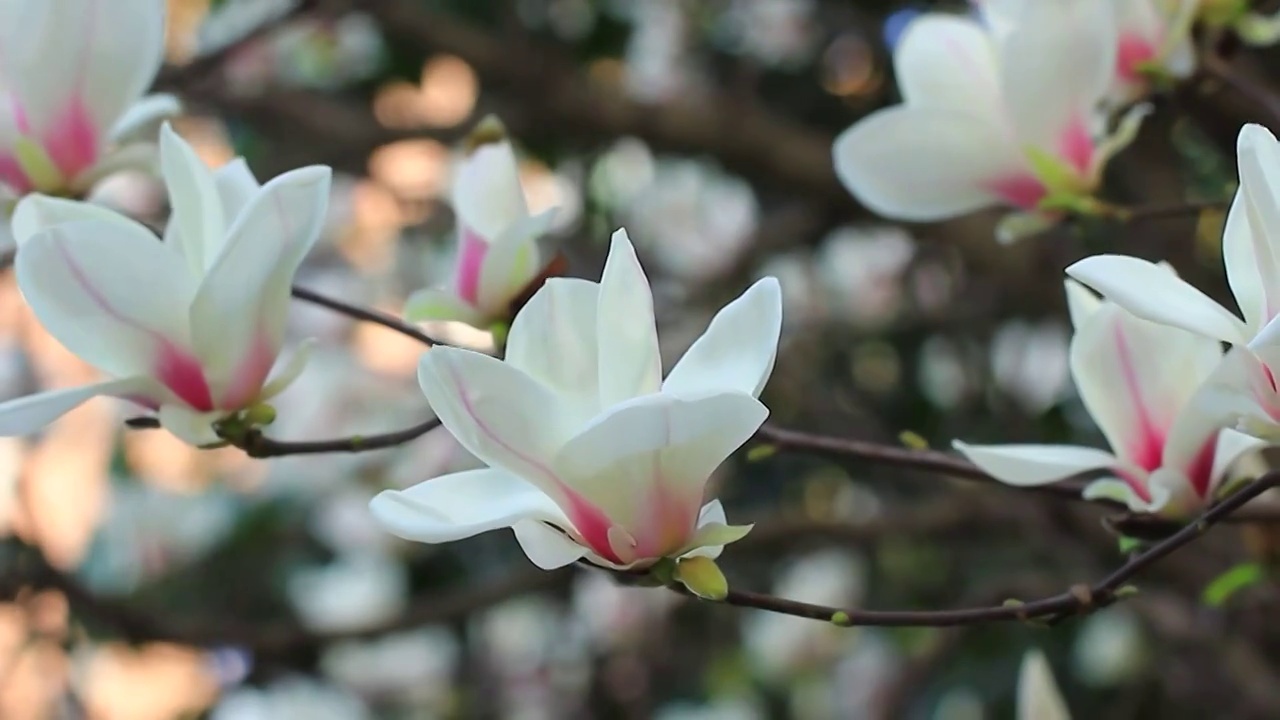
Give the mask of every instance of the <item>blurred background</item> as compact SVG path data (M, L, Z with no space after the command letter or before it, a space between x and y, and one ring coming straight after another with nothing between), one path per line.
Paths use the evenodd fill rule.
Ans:
M327 163L337 171L329 225L297 284L396 314L408 292L448 277L454 227L447 194L458 141L487 113L499 115L517 141L531 209L556 206L571 274L597 278L611 230L626 225L653 280L665 357L674 362L722 305L763 274L780 278L786 298L783 350L764 398L777 425L893 444L907 431L942 449L952 440L1104 444L1070 387L1062 267L1100 249L1166 260L1221 300L1220 212L1130 223L1081 222L1008 247L993 241L994 212L930 226L900 227L872 217L839 185L830 163L830 141L855 119L896 99L889 52L906 22L933 4L864 0L170 0L169 66L157 84L184 97L189 112L176 125L213 166L243 154L260 179L308 163ZM935 720L1012 718L1017 665L1028 647L1045 649L1076 718L1273 718L1280 707L1280 637L1271 618L1280 597L1265 581L1228 597L1203 591L1225 572L1252 573L1275 547L1266 531L1224 528L1143 575L1139 599L1052 629L1018 624L934 630L854 629L691 601L668 591L624 586L586 569L538 572L504 532L441 547L407 544L378 529L365 507L380 488L403 487L476 463L441 429L394 451L253 461L237 450L197 451L162 432L125 429L128 409L100 401L70 414L38 438L0 440L0 588L0 719L281 720L653 718L676 720L917 718ZM721 562L733 586L846 607L935 609L1046 595L1100 577L1123 560L1099 508L897 469L791 455L739 452L714 481L734 521L759 523ZM378 327L298 303L290 335L321 339L307 373L279 399L273 438L316 439L405 428L431 415L413 377L422 346ZM1227 199L1234 188L1234 137L1241 123L1260 120L1258 108L1209 80L1195 79L1165 100L1108 175L1107 196L1132 204ZM41 330L6 273L0 277L0 396L87 382L92 372ZM164 217L163 190L145 176L117 175L98 192L135 215ZM1237 71L1264 85L1278 58L1250 50L1233 59ZM432 327L458 343L486 344L478 330ZM51 567L29 566L34 546Z

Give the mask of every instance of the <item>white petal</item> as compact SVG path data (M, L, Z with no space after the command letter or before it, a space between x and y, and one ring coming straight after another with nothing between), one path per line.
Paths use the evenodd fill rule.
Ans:
M635 397L656 392L661 388L662 371L651 292L648 281L625 230L621 229L614 233L600 284L597 318L599 395L603 407Z
M1280 161L1280 145L1268 130L1259 125L1250 124L1241 130L1238 140L1238 159L1240 178L1237 202L1233 202L1228 224L1224 231L1224 255L1230 261L1244 254L1238 249L1228 250L1227 243L1239 244L1247 242L1251 250L1253 270L1261 284L1262 300L1260 307L1256 298L1237 298L1242 304L1249 299L1260 316L1250 322L1255 333L1280 311L1280 231L1275 223L1280 223L1280 170L1272 166ZM1242 223L1231 215L1239 215L1242 209L1246 220ZM1242 227L1232 228L1230 220L1236 220ZM1230 274L1232 289L1236 292L1235 279Z
M508 335L505 358L506 363L522 371L573 402L583 423L599 412L597 364L598 353L597 330L597 305L600 289L597 284L577 278L550 278L515 317Z
M706 481L719 465L754 434L767 417L767 409L748 394L726 393L689 401L663 394L638 398L611 409L563 446L553 462L566 482L616 522L633 531L656 484L661 483L673 501L679 505L694 504L700 508Z
M198 155L192 146L174 131L169 123L165 123L160 131L161 167L171 206L170 229L165 235L166 242L173 242L186 259L192 277L201 278L218 256L225 239L228 218L223 211L212 171Z
M1032 444L1010 445L971 445L957 440L953 442L953 447L981 469L1004 483L1019 487L1029 487L1050 484L1087 471L1116 467L1118 461L1113 455L1099 449L1077 446Z
M990 183L1027 173L1024 160L1014 143L987 119L958 110L929 107L896 106L874 112L840 134L832 149L837 174L847 189L871 210L888 218L918 222L945 219L1004 202L990 188Z
M1227 214L1223 232L1222 249L1226 272L1232 292L1248 326L1255 332L1264 325L1269 317L1267 296L1280 297L1269 293L1268 285L1277 283L1280 279L1269 279L1268 274L1274 264L1261 235L1254 232L1250 224L1248 202L1245 196L1245 191L1242 186L1237 191Z
M111 148L92 166L82 172L74 178L70 186L72 191L85 194L86 201L94 203L99 190L98 183L115 174L125 172L140 172L152 177L158 177L160 173L159 152L158 144L151 142L136 142L124 146Z
M559 497L560 477L552 470L551 460L572 429L563 427L565 419L559 398L537 381L497 359L477 352L447 347L434 347L424 354L419 365L419 383L429 403L443 424L468 451L487 464L523 478L549 494Z
M1208 337L1233 343L1246 343L1249 339L1244 322L1197 289L1160 266L1141 259L1125 256L1105 254L1082 259L1066 269L1068 275L1100 292L1103 296L1138 316L1154 322L1186 329Z
M213 172L214 180L225 218L237 218L249 205L262 186L257 180L243 157L237 157Z
M1113 478L1101 478L1088 483L1082 492L1082 498L1091 501L1110 501L1122 504L1135 511L1147 511L1154 503L1147 502L1138 496L1131 485L1121 480ZM1161 506L1167 501L1168 491L1162 489L1164 493Z
M147 378L126 378L77 387L35 394L0 403L0 436L7 437L28 435L37 432L55 420L93 397L102 396L126 397L131 396L145 396L155 391L155 385Z
M216 397L233 381L237 369L264 342L273 357L282 342L292 280L298 264L317 239L323 225L332 172L326 167L315 166L292 171L269 181L230 228L225 247L205 276L190 311L193 341Z
M298 378L303 372L316 344L315 338L307 338L301 342L283 366L278 371L274 372L270 380L262 388L260 399L264 401L271 399L282 392Z
M19 245L25 244L34 234L54 225L77 221L90 221L110 223L119 226L122 232L128 232L137 235L154 235L145 226L119 213L99 205L39 194L30 194L18 202L12 216L11 225L15 239Z
M566 535L539 521L531 520L519 520L512 525L517 540L527 557L540 568L546 570L558 569L578 561L588 554L588 549L572 540Z
M50 128L68 109L72 98L79 94L100 138L150 85L162 61L165 15L164 0L63 0L59 2L37 2L21 3L29 13L17 24L19 50L7 55L6 79L15 84L16 93L32 128Z
M76 221L51 227L31 238L17 255L15 265L19 287L40 323L69 350L110 375L125 377L152 373L166 345L181 349L189 346L185 312L194 294L179 257L140 226L132 230L123 222Z
M1067 301L1070 317L1074 328L1079 328L1085 320L1101 307L1102 302L1101 298L1082 284L1072 279L1068 278L1065 283Z
M1069 133L1083 129L1087 134L1094 130L1095 109L1107 94L1114 76L1118 39L1110 0L1043 0L1025 3L1016 21L1016 30L1003 37L999 49L1001 84L1008 111L1019 139L1051 153L1071 156L1061 148Z
M1025 655L1020 671L1017 698L1017 720L1071 720L1071 716L1054 679L1050 666L1042 653L1036 649Z
M1107 438L1117 456L1147 470L1158 467L1175 420L1187 405L1199 384L1210 375L1221 360L1221 348L1217 341L1176 328L1143 320L1112 304L1106 304L1087 319L1078 329L1071 342L1070 359L1072 374L1083 403Z
M523 293L542 271L548 258L541 257L538 240L550 229L556 211L551 210L518 221L504 230L489 246L480 269L477 303L485 312L504 317L513 300Z
M459 163L453 187L453 202L460 224L470 229L491 243L510 226L525 219L529 214L519 178L517 161L511 143L503 141L481 145Z
M1215 488L1220 485L1230 467L1245 454L1262 449L1270 444L1266 441L1228 428L1220 431L1217 441L1212 472Z
M405 539L428 543L450 542L474 536L487 531L510 527L523 520L545 521L566 527L568 521L552 499L528 482L501 470L486 468L450 474L430 479L404 490L387 490L378 494L370 503L370 509L376 520L390 532Z
M478 327L482 326L486 318L474 307L450 291L442 288L426 288L414 292L406 301L403 313L405 319L411 322L446 321L462 322Z
M128 107L111 128L109 136L113 142L121 144L152 139L158 132L160 123L164 120L182 114L182 103L176 96L168 94L153 94L142 98Z
M775 363L782 320L782 298L780 286L776 278L767 277L760 280L716 315L702 336L698 338L668 375L662 386L663 393L684 397L690 397L716 392L738 392L758 397L768 380Z
M966 18L938 13L925 13L910 22L900 39L894 53L895 78L903 98L908 104L938 106L996 113L1001 106L995 48L989 34L979 23Z
M199 412L185 405L173 404L161 405L158 415L162 427L191 446L200 447L219 444L221 440L212 426L227 414L223 411Z

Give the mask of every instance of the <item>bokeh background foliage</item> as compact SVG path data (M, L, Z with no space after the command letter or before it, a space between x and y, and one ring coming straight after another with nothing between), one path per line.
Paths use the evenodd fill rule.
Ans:
M626 224L653 279L666 357L674 361L722 304L762 274L780 277L786 297L783 350L764 398L778 424L894 444L906 430L941 448L951 440L1103 442L1070 388L1061 268L1087 253L1110 249L1171 262L1197 285L1225 300L1218 245L1223 217L1215 212L1137 222L1081 221L1008 248L993 242L994 212L908 229L873 218L837 183L829 156L832 138L861 115L896 100L888 52L907 19L935 4L837 0L317 0L170 0L170 64L157 83L184 96L189 111L176 125L212 165L243 154L260 178L306 163L330 163L338 174L327 233L299 276L299 285L395 313L410 291L447 277L454 235L447 195L455 145L484 115L498 114L518 141L530 207L562 206L557 226L573 274L596 277L610 231ZM37 439L0 441L0 528L7 604L0 606L0 717L122 720L302 718L1011 718L1016 666L1029 646L1046 650L1077 718L1263 718L1280 706L1274 589L1252 564L1246 590L1201 594L1224 570L1271 557L1274 539L1258 530L1223 529L1148 573L1138 599L1050 630L1022 624L934 630L850 629L696 602L582 570L539 573L502 532L446 546L409 545L382 532L365 511L369 497L474 463L442 430L390 452L253 461L234 449L198 452L161 432L124 429L122 409L103 402L74 412ZM722 560L733 585L849 607L941 608L1044 595L1103 575L1120 557L1099 510L1032 493L964 484L919 472L762 451L735 455L715 481L733 517L758 521L755 531ZM274 435L302 439L396 430L429 412L413 378L420 347L392 332L299 304L290 336L322 339L307 374L280 399ZM1107 173L1107 196L1137 204L1222 199L1234 190L1234 132L1259 111L1209 82L1160 101L1135 145ZM86 380L90 372L33 323L8 273L0 278L0 390L6 397ZM162 219L164 196L151 179L121 175L107 188L112 201L134 213ZM1252 51L1237 69L1267 87L1276 54ZM459 342L486 342L475 330L446 326L432 329ZM32 565L32 546L61 574Z

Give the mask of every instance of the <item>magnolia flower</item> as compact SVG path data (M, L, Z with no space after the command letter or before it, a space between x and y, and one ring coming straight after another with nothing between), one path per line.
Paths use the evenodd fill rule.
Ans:
M1061 694L1047 660L1041 651L1031 650L1025 654L1020 670L1017 694L1016 713L1017 720L1071 720L1071 715Z
M1127 256L1105 254L1085 258L1066 268L1067 274L1093 288L1138 317L1192 331L1207 337L1260 350L1280 346L1280 323L1272 322L1280 313L1280 142L1263 126L1253 124L1243 127L1238 138L1239 186L1227 216L1221 243L1227 278L1243 320L1185 281L1152 262Z
M19 287L40 323L68 349L113 379L95 384L43 393L0 404L0 436L30 434L94 396L105 395L126 399L157 412L162 425L190 444L203 445L218 442L213 423L273 397L301 372L306 353L301 351L271 382L266 382L282 345L292 277L323 225L330 178L328 167L315 166L292 171L260 186L241 158L213 173L190 146L166 125L161 133L161 167L173 210L163 244L147 227L99 206L38 195L27 197L17 207L12 225L19 245L15 268Z
M578 279L549 279L517 316L511 328L505 361L467 350L437 347L425 353L418 372L421 387L441 420L465 448L490 467L435 478L403 491L385 491L371 502L371 510L391 532L407 539L436 544L510 526L528 558L544 569L557 568L583 558L608 568L645 568L664 558L718 556L722 545L743 537L751 526L728 526L718 500L703 505L706 482L714 469L760 427L769 411L756 399L772 372L781 325L781 296L776 279L763 278L721 312L663 381L650 287L625 231L615 233L600 284Z
M1113 0L1112 5L1116 40L1114 76L1110 99L1118 104L1130 102L1148 93L1153 77L1185 78L1194 71L1195 55L1190 33L1200 2L1196 0ZM972 0L986 22L1000 34L1018 31L1019 15L1032 0Z
M51 194L81 194L109 172L152 161L152 145L126 145L154 132L155 122L178 111L177 99L166 95L144 96L163 60L166 1L157 0L0 0L0 47L4 48L5 107L9 110L0 119L0 183L16 196L38 191Z
M513 304L541 274L552 259L543 237L550 227L555 213L554 209L530 216L520 182L516 157L500 123L490 118L478 126L468 141L472 147L456 169L453 190L453 200L458 226L458 250L455 270L450 288L421 289L408 300L404 313L410 321L454 320L480 327L510 319Z
M1083 494L1086 499L1106 499L1123 503L1136 512L1158 512L1171 517L1187 515L1211 502L1231 463L1245 452L1263 445L1260 441L1221 426L1190 401L1198 386L1216 367L1222 355L1218 342L1175 328L1142 320L1110 302L1103 302L1081 286L1068 280L1067 290L1076 332L1070 347L1070 368L1082 402L1107 439L1113 452L1085 447L1054 445L971 446L957 440L953 446L981 468L1006 484L1038 487L1084 472L1106 470L1111 475L1088 483Z
M871 209L890 218L912 221L936 221L998 204L1028 211L1014 216L1000 229L1003 238L1053 222L1054 211L1077 206L1093 194L1106 161L1132 138L1142 111L1131 112L1112 137L1101 139L1105 116L1099 108L1113 81L1117 47L1115 25L1107 0L1039 0L1019 8L1016 25L1008 28L930 12L910 22L894 52L894 67L904 104L876 111L846 130L834 143L836 171L847 188Z

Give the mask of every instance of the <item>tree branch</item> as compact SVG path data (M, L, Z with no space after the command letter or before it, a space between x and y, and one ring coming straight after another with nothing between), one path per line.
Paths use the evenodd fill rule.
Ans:
M945 627L983 623L1038 620L1055 623L1072 616L1087 615L1114 604L1125 596L1123 589L1128 582L1142 571L1203 535L1210 527L1224 520L1245 504L1268 490L1280 485L1280 472L1271 472L1259 478L1210 509L1172 535L1132 557L1115 571L1091 585L1077 585L1060 594L1028 602L1010 600L1001 605L936 611L887 611L847 609L795 601L764 594L732 589L722 602L733 606L757 609L828 622L841 626ZM690 594L682 588L672 588L678 592Z

